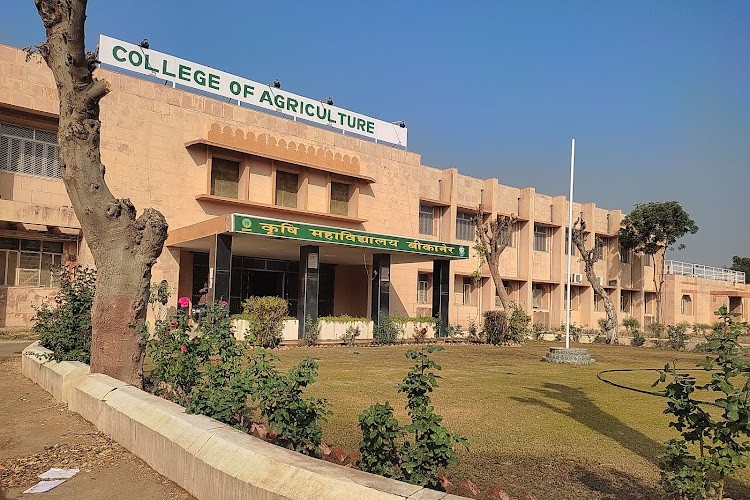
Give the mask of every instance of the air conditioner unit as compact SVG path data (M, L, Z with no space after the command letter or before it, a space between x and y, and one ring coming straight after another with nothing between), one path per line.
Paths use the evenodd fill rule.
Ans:
M617 280L615 279L611 280L609 280L609 286L616 287L617 285Z
M570 279L571 283L576 283L576 284L584 282L583 281L583 275L579 273L573 273L575 274L571 274Z

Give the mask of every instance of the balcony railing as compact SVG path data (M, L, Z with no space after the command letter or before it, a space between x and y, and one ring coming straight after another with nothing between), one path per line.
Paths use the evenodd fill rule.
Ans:
M687 263L678 261L668 260L666 263L666 274L690 276L714 280L725 281L733 283L745 283L745 273L743 272L703 265Z

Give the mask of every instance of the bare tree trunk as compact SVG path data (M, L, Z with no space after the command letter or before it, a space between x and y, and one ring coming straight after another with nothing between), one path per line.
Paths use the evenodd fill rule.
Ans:
M511 304L510 298L505 288L499 272L499 259L501 254L509 244L512 233L513 227L517 219L513 216L506 216L498 214L494 220L485 225L483 218L483 210L480 204L475 219L476 234L479 251L483 253L504 311L509 312ZM502 229L506 229L504 233Z
M606 315L604 326L607 342L608 344L618 344L618 326L617 311L611 298L602 285L600 284L594 271L594 265L597 260L597 248L600 244L600 241L596 241L594 247L590 250L586 250L585 245L586 238L585 231L586 225L584 219L580 218L575 222L573 227L571 237L579 251L585 265L585 272L588 280L594 290L603 299Z
M138 387L142 386L143 347L141 341L141 329L145 321L152 267L161 253L166 239L168 226L162 214L155 209L145 209L140 217L136 217L136 211L129 199L115 199L104 180L105 168L100 159L100 137L99 102L110 90L108 83L93 77L95 57L85 53L84 34L87 0L35 0L35 4L46 30L46 41L39 46L39 51L54 75L59 94L60 105L58 137L62 177L76 215L81 225L97 269L97 284L92 310L91 371L106 374Z
M662 290L665 279L664 277L665 273L665 260L666 248L663 248L652 256L654 267L654 273L653 278L656 294L656 309L655 314L657 323L661 323L662 315ZM657 265L657 263L660 257L660 261Z

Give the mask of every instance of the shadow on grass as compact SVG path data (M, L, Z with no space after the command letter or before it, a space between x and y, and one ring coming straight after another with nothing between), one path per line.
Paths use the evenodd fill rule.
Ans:
M663 452L663 446L649 437L626 424L617 418L599 408L583 391L561 384L545 383L542 389L531 389L546 398L566 403L570 406L569 410L562 409L546 401L536 398L529 398L511 397L516 401L541 407L570 418L586 426L595 432L614 440L629 450L658 466L657 456Z
M530 389L543 397L565 403L571 406L569 410L562 409L539 398L529 398L511 397L516 401L541 407L570 418L586 426L598 434L608 437L639 456L659 467L659 457L664 451L664 445L654 440L601 409L582 390L559 384L545 383L543 388ZM632 476L623 472L615 471L605 474L585 469L578 469L577 474L580 481L590 489L604 493L618 495L610 498L649 498L641 496L651 488L641 484L634 484ZM750 498L750 487L730 477L726 482L727 494L734 498Z

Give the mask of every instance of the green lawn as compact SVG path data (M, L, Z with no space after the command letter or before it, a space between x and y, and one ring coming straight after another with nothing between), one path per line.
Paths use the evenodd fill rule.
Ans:
M516 496L530 489L541 499L600 498L659 498L657 457L662 451L662 443L677 434L667 426L668 418L663 413L665 399L614 387L597 380L597 373L605 369L663 367L665 362L678 359L678 367L693 367L704 355L652 349L595 345L587 346L597 362L593 366L579 367L542 363L540 358L551 344L532 343L519 347L499 347L472 345L450 345L434 356L443 369L441 382L433 398L433 404L448 428L469 438L471 451L460 455L460 463L449 471L449 476L456 485L468 477L484 490L497 484ZM390 401L402 422L406 422L405 399L395 391L410 364L404 355L407 347L317 348L295 348L277 351L284 368L307 356L319 359L320 374L309 393L328 398L334 413L324 425L324 440L349 450L357 449L360 436L356 418L364 408L375 402ZM610 380L647 389L657 377L653 372L609 374ZM734 498L750 498L750 474L745 471L730 487L728 493Z

